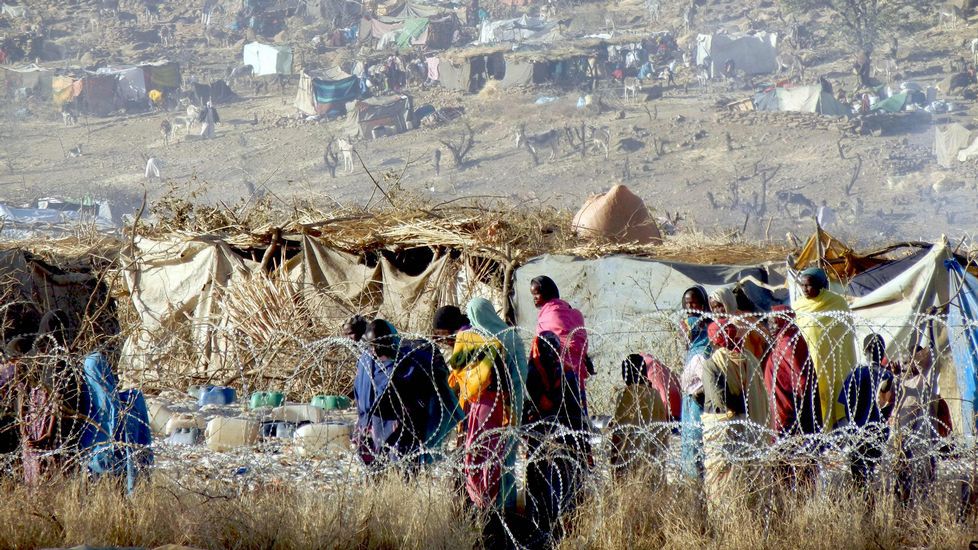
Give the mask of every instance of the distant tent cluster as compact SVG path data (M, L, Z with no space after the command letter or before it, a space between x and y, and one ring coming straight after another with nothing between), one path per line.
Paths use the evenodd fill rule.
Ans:
M82 113L97 116L106 116L114 111L131 106L148 108L147 95L150 90L165 92L179 89L181 82L180 67L176 62L161 61L163 62L133 66L103 67L94 72L82 71L52 77L51 85L53 102L58 107L71 103Z
M376 40L376 49L383 50L395 44L398 50L414 46L425 46L430 49L444 49L452 46L460 26L458 18L453 11L436 6L407 2L398 9L389 11L389 15L378 15L362 19L358 35L360 42Z

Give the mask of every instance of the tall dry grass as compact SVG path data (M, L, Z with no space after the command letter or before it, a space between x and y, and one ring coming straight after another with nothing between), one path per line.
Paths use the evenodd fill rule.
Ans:
M60 480L33 491L11 481L0 483L0 548L30 548L84 544L152 547L172 543L202 548L268 549L319 548L478 548L482 521L466 510L449 482L420 478L409 481L390 476L340 485L327 491L269 485L242 494L221 486L187 488L161 478L152 479L127 498L119 485L109 482L89 483L77 480ZM661 483L659 475L641 473L620 479L593 480L576 511L566 518L567 534L560 547L566 549L675 548L784 549L875 548L966 548L978 536L975 513L961 517L958 499L937 497L906 508L884 492L873 494L872 502L845 487L796 490L777 485L754 490L725 507L706 506L698 486L685 483Z
M128 498L120 485L109 480L91 483L75 479L53 481L33 491L10 480L0 483L0 548L30 548L90 545L155 547L166 544L180 544L202 548L267 549L339 548L472 548L481 533L474 518L460 509L448 483L419 479L406 483L400 478L392 477L351 483L326 491L268 486L243 494L221 486L186 488L159 477L143 484Z

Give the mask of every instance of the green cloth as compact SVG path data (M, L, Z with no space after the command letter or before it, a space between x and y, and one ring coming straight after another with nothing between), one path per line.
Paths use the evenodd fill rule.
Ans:
M430 21L426 18L410 18L405 21L403 26L397 37L397 44L399 48L405 48L410 47L411 41L421 36L423 32L427 29Z
M871 109L872 111L876 111L880 110L892 113L899 112L903 110L907 100L908 94L904 91L903 93L895 94L884 100L877 102Z

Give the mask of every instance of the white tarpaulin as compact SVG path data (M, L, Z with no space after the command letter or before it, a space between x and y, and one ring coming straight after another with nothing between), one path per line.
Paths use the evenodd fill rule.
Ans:
M485 44L510 41L517 42L530 38L540 33L545 30L545 23L541 20L524 15L523 17L516 19L510 19L483 23L481 29L479 43Z
M706 64L712 78L719 75L725 63L729 60L734 60L736 70L744 70L749 74L757 74L770 73L777 69L777 35L773 33L759 32L751 35L730 35L726 34L698 35L697 39L696 62L698 66Z
M290 47L270 45L253 42L244 46L243 55L243 63L253 67L255 76L278 74L288 75L292 74L293 55Z

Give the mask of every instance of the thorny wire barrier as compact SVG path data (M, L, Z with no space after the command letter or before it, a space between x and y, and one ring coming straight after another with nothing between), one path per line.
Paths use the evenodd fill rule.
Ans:
M968 333L978 333L978 323L951 326L946 315L921 315L911 319L865 320L857 315L837 312L818 314L821 326L843 325L844 339L807 342L813 356L823 347L853 346L857 364L843 366L847 370L866 363L861 350L864 335L879 333L888 345L890 364L903 364L904 370L894 376L894 403L889 422L858 427L851 424L826 433L779 434L740 417L706 427L702 456L721 478L735 479L742 494L764 494L770 487L813 480L817 486L847 484L854 462L873 463L869 484L879 490L909 494L915 506L939 492L969 495L978 476L978 456L973 437L961 436L963 425L942 438L934 412L940 396L945 399L956 422L975 422L953 411L966 410L956 388L975 376L974 365L954 364L952 348ZM421 436L410 421L401 421L401 440L387 440L369 469L358 467L353 451L332 457L354 465L343 474L358 479L394 469L426 469L457 479L492 463L502 465L508 452L515 451L518 459L502 468L499 475L511 474L525 491L530 476L551 495L529 494L525 498L530 509L549 509L556 518L572 510L578 493L592 493L623 469L653 470L664 483L685 481L680 446L681 422L640 422L636 424L616 424L610 415L648 418L648 412L621 408L622 385L618 365L630 353L649 353L664 362L678 377L684 365L685 344L678 328L683 311L664 313L587 328L587 335L598 372L586 382L590 420L575 428L560 411L578 410L581 404L566 400L557 411L528 424L470 426L470 437L449 437L441 448L433 449L415 443ZM337 336L306 341L294 333L270 333L267 338L292 345L293 353L276 355L275 375L265 379L238 373L243 404L254 389L270 389L269 383L292 387L290 395L315 393L291 383L293 376L307 380L310 372L347 369L351 378L358 356L371 353L367 347ZM30 387L44 386L54 393L79 381L84 355L57 348L22 357L2 388L3 437L30 431L23 404ZM777 316L789 323L797 322L779 313L726 317L739 326L741 336L751 331L762 336L768 348L777 342L768 328L769 320ZM222 327L217 329L235 350L250 350L255 357L268 351L268 341L256 341L252 335ZM68 433L52 439L63 444L42 449L47 456L60 457L64 470L81 463ZM502 362L493 362L492 374L501 392L493 407L511 407L513 382ZM61 402L48 414L72 415L91 423L71 403ZM0 466L17 471L20 449L7 449ZM435 351L441 342L423 335L400 334L403 341L422 340ZM386 369L396 374L412 356L400 354ZM256 455L282 448L266 439L254 449ZM158 438L153 444L161 457L174 448ZM514 327L529 351L533 333ZM111 358L121 380L128 378L124 365ZM400 406L410 401L410 395L397 395L396 384L391 387ZM434 389L430 365L420 370ZM170 380L173 389L185 387L186 380ZM763 376L763 362L749 376ZM531 399L523 399L528 412L534 412ZM614 449L612 442L624 442L628 449ZM610 456L614 453L624 458L612 465ZM575 394L564 392L564 400L576 399ZM451 353L443 348L437 362ZM336 373L323 373L322 378L336 378ZM325 463L310 462L315 470ZM909 353L919 346L923 353Z

